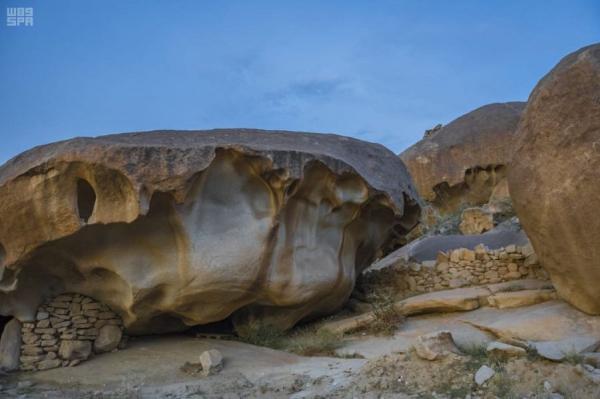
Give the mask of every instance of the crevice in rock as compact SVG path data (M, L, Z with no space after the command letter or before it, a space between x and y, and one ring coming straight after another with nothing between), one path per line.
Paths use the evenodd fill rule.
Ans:
M93 188L86 180L82 179L78 179L77 184L77 196L78 214L80 219L87 223L93 213L95 207L96 201L96 194Z

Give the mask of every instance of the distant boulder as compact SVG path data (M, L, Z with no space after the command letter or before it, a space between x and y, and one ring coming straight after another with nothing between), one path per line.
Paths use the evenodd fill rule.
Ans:
M510 102L485 105L458 118L444 126L439 125L427 131L423 139L399 155L407 166L422 198L429 202L440 212L453 212L463 205L470 206L478 206L486 204L491 199L501 201L508 196L505 178L507 165L514 149L513 139L520 116L525 106L524 102Z

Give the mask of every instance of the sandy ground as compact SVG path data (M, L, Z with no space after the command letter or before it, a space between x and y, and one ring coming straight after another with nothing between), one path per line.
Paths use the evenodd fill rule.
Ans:
M171 397L175 398L212 397L255 397L259 395L265 397L299 397L325 395L332 390L349 383L349 377L363 366L365 359L345 359L318 357L304 357L233 341L201 339L183 335L171 335L141 338L131 341L128 349L96 357L73 368L60 368L34 373L23 373L18 378L6 376L0 384L5 388L0 397L49 398L111 397L120 398L136 397L148 398ZM199 353L212 348L220 350L224 357L225 367L220 374L208 377L191 376L180 370L185 362L198 362ZM22 389L13 389L20 380ZM34 386L27 386L21 381L30 381Z
M394 335L389 337L356 334L345 339L344 344L337 352L339 356L359 355L364 358L305 357L228 340L200 339L185 335L145 337L131 340L127 349L95 357L73 368L61 368L34 373L11 374L0 379L0 398L181 398L465 398L467 394L474 398L553 398L543 389L547 381L567 398L600 398L600 385L590 382L577 364L557 363L539 358L518 359L492 365L486 357L454 356L432 362L419 359L411 350L412 341L419 335L434 331L450 330L459 347L485 344L493 338L462 321L466 320L502 329L528 339L549 340L564 340L584 334L600 336L600 317L588 317L559 300L526 307L500 310L486 307L470 312L411 317L401 324ZM187 362L196 363L201 352L214 348L222 352L225 363L223 371L216 375L208 377L186 374L181 368ZM473 379L474 374L483 363L494 367L498 375L485 387L475 386Z

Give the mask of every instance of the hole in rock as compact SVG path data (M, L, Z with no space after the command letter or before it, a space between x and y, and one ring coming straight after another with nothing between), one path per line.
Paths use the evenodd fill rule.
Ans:
M77 182L77 197L78 211L80 219L87 223L93 212L96 200L96 194L94 190L90 184L86 180L80 179Z

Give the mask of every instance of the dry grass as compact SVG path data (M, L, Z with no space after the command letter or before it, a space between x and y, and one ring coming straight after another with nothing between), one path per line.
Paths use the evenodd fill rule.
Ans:
M373 307L373 312L375 316L375 321L369 324L369 326L361 330L361 331L376 335L393 335L399 325L405 318L395 309L395 299L392 295L385 291L381 291L373 294L369 297L369 301Z
M335 356L335 350L341 346L343 342L342 337L338 335L325 330L321 331L313 326L299 327L287 332L285 332L275 327L258 323L251 323L246 325L237 327L237 333L240 340L247 343L279 350L282 350L305 356Z

